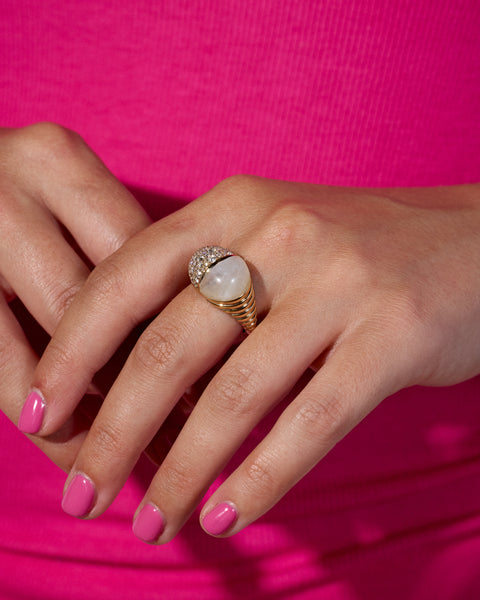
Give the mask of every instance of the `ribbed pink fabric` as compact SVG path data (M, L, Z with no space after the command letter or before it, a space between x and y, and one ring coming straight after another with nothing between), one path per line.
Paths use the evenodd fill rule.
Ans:
M430 185L480 181L480 5L474 0L453 3L405 0L348 2L342 0L237 2L230 0L136 2L3 0L0 21L0 124L13 127L41 120L57 121L81 133L119 178L130 185L156 218L203 192L227 176L241 172L294 180L347 185ZM131 535L131 518L153 471L142 462L112 507L96 522L78 521L63 514L59 505L65 477L4 418L0 422L1 440L0 598L16 599L207 599L248 598L349 600L473 600L480 597L480 378L448 389L410 389L386 400L268 515L228 541L209 538L193 518L175 540L163 548L143 545Z

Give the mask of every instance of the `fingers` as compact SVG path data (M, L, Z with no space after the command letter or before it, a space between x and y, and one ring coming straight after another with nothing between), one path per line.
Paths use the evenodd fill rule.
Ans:
M42 357L32 384L43 393L45 404L44 417L38 435L48 435L58 428L75 407L95 373L112 357L115 350L135 325L157 313L188 284L187 267L191 255L201 247L212 243L225 244L225 240L235 248L235 237L245 235L255 218L264 219L267 212L268 196L264 185L244 178L224 182L194 203L144 230L132 238L94 270L57 329L54 337ZM235 223L235 235L230 235L232 211L239 215ZM248 198L248 210L238 211L238 204L241 199L245 203ZM212 217L212 207L220 202L224 208Z
M99 158L76 133L53 123L40 123L21 129L9 130L1 135L4 163L11 181L28 197L42 203L69 231L87 256L95 265L119 248L124 242L151 222L149 218L127 189L112 175Z
M47 332L52 333L68 305L88 276L89 269L60 233L58 226L52 217L37 203L25 203L17 198L8 203L5 207L0 225L0 236L2 240L0 247L0 269L4 278L35 319Z
M126 240L149 224L149 218L131 195L111 174L77 134L56 125L45 123L20 129L0 130L0 162L2 171L0 181L0 284L6 298L17 295L33 317L48 333L53 334L62 315L91 272L77 247L94 263L102 260L113 252ZM20 424L29 433L36 419L27 418ZM12 414L4 396L1 405L3 411ZM41 410L43 404L34 400L33 407ZM73 238L69 243L62 225ZM24 401L24 390L17 392ZM31 371L26 382L31 383Z
M57 329L53 340L46 350L35 374L33 386L41 390L46 402L45 414L39 435L48 435L57 429L72 411L84 393L94 374L106 363L134 325L154 314L187 284L187 267L189 258L198 247L198 241L192 240L190 211L185 209L151 226L133 238L94 270ZM218 239L220 224L216 221L212 226L212 232L204 233L211 239Z
M174 536L229 459L256 424L292 386L310 364L319 372L284 412L272 430L208 502L201 516L204 529L215 536L233 534L265 512L380 400L403 385L411 384L424 368L430 352L417 316L425 296L405 283L404 262L391 259L406 249L405 242L389 247L386 262L382 262L384 242L400 213L383 208L384 198L370 204L339 192L317 213L317 202L287 200L272 209L271 215L239 210L233 201L212 220L212 196L152 226L129 241L94 270L62 320L32 380L45 397L30 397L26 406L43 406L37 429L42 436L56 431L73 411L95 372L107 361L135 323L164 309L142 336L106 400L67 481L63 508L73 515L95 517L109 505L142 450L146 447L186 388L219 358L233 340L237 324L186 289L186 266L189 256L202 245L227 239L258 259L253 269L255 290L262 289L258 312L269 310L267 317L218 372L202 396L163 462L135 518L134 532L145 541L167 541ZM393 238L404 239L404 220ZM232 213L235 217L239 238L232 235ZM296 198L287 185L286 198ZM336 210L347 210L346 221ZM313 188L301 188L308 196ZM366 227L371 217L375 225Z
M160 541L165 543L175 535L228 461L255 426L290 389L318 353L318 343L322 347L328 346L335 332L325 324L309 322L305 314L299 314L299 320L294 322L281 310L272 310L251 336L245 339L207 388L158 471L136 516L134 530L144 541L156 541L161 534ZM161 528L147 528L143 523L152 521L159 525L161 520L152 516L152 506L162 515ZM314 325L319 333L315 340L307 338L306 333ZM291 344L286 345L284 340L291 340Z
M383 399L402 386L401 378L393 379L389 376L394 372L394 364L400 356L393 358L387 350L386 340L371 335L362 328L344 341L304 389L282 414L271 431L207 502L202 511L200 518L204 530L212 535L231 535L239 531L266 512L331 450L335 444L357 425L359 421ZM369 354L358 354L361 348L370 350Z
M2 179L0 185L0 197L2 216L0 223L0 273L36 319L51 334L65 309L88 275L90 271L62 234L58 221L66 227L89 258L96 264L112 253L132 235L149 224L149 219L128 191L117 181L77 134L53 124L44 123L20 129L1 130Z
M78 474L88 479L95 488L96 502L90 516L95 517L106 509L125 482L141 452L145 449L187 388L220 359L238 335L238 326L235 321L212 307L201 298L193 287L189 287L176 298L147 329L137 343L120 374L107 396L73 468L67 484L67 498L69 486ZM224 322L222 327L217 327L219 318ZM66 512L71 512L67 503ZM74 516L84 516L75 512Z
M0 297L0 371L2 375L0 379L0 397L2 401L2 409L12 421L17 422L21 409L22 393L25 394L37 362L37 358L31 348L20 326L8 306L4 298ZM63 470L69 471L86 436L87 421L77 414L67 422L62 430L55 437L35 440L36 444Z
M252 335L244 342L205 392L154 479L136 515L134 531L144 541L165 543L176 534L243 439L263 415L288 389L291 381L298 379L301 369L312 362L312 347L303 355L305 330L289 330L288 325L269 315L258 329L258 337ZM233 534L237 532L268 510L386 395L399 383L385 377L391 367L380 347L367 356L360 356L357 348L372 348L364 331L349 336L330 356L321 370L282 414L272 430L257 447L205 504L201 517L204 530L213 535ZM260 329L268 326L270 334L281 331L293 341L295 351L275 359L270 347L264 344L267 334ZM261 357L262 377L250 377L256 370ZM331 332L326 331L322 336L324 345L328 345ZM269 337L272 344L279 343L279 338ZM249 376L238 379L238 372Z

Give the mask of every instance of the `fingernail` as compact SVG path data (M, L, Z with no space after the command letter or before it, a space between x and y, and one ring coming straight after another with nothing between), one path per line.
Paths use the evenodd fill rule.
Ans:
M42 395L39 390L33 389L28 395L23 407L21 413L18 423L18 427L22 432L31 434L36 433L40 430L42 423L45 406L45 402Z
M93 484L89 478L82 474L77 474L71 481L64 495L62 502L62 507L65 512L74 517L81 517L86 515L90 512L94 499L95 493L95 489Z
M223 502L211 510L202 520L202 525L206 532L212 535L219 535L225 533L230 528L237 518L237 512L233 504L227 502Z
M132 527L134 535L143 541L148 542L155 541L163 531L164 527L164 521L162 515L157 507L152 504L146 504L141 510L135 519Z

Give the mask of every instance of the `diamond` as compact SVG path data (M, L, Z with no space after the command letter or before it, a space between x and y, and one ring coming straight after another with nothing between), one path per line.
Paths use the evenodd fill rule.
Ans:
M210 267L220 260L228 256L233 256L232 252L220 246L206 246L195 252L190 261L188 270L190 279L194 287L198 287L204 275Z

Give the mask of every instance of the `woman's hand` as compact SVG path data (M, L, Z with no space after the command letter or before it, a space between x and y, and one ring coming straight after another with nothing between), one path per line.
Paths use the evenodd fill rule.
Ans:
M49 335L53 334L61 317L95 265L120 247L126 240L149 224L150 220L128 191L118 182L78 135L57 125L44 123L19 129L0 129L0 408L13 421L18 422L24 393L28 391L38 359L32 347L31 331L22 320L31 316ZM62 429L49 438L34 438L36 442L49 457L65 470L69 470L85 437L89 421L79 410L63 423ZM35 415L26 416L20 424L26 432L35 430ZM9 304L15 297L20 299L27 311Z
M254 427L287 393L312 363L319 372L285 409L271 431L209 499L202 511L202 527L216 536L238 532L269 509L349 431L387 395L412 384L449 385L480 373L480 186L406 189L351 189L282 182L250 177L235 177L225 181L192 204L137 234L94 270L64 316L35 373L32 384L41 391L45 403L39 435L53 435L71 415L96 372L108 360L131 329L148 315L158 314L139 339L96 418L67 480L64 508L73 515L96 517L108 507L132 470L136 460L185 390L221 359L241 332L236 321L208 303L187 281L187 267L190 256L203 245L223 245L244 257L251 268L261 322L233 353L210 382L154 478L136 516L134 531L145 541L166 542L176 534L213 481Z

